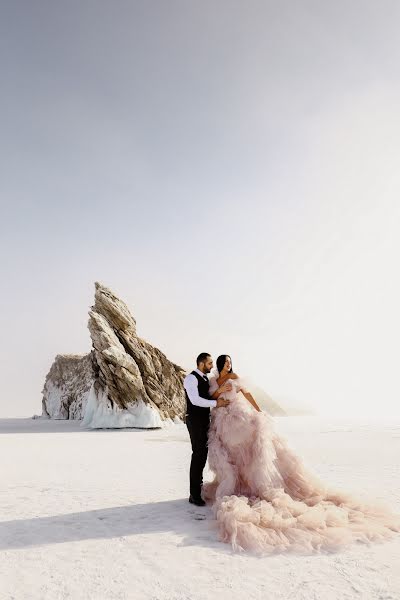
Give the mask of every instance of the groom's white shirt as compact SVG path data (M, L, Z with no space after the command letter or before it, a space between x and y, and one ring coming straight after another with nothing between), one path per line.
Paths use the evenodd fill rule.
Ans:
M198 381L195 375L189 373L184 380L184 387L192 404L198 406L203 407L207 407L212 408L216 406L217 402L216 400L208 400L199 396L198 385ZM202 378L205 375L200 370L196 368L195 370Z

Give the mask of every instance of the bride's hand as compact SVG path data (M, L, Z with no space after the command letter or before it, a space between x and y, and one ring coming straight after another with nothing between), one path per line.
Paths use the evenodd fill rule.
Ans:
M232 384L228 382L225 382L218 388L218 392L222 394L223 393L228 391L228 392L232 390Z

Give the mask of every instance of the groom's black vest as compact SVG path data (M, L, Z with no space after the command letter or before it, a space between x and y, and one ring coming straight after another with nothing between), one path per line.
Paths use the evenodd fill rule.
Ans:
M202 407L192 404L185 389L186 403L187 407L186 414L193 419L197 420L208 421L210 416L210 407ZM198 381L198 389L200 397L208 400L212 399L209 394L209 389L210 385L208 379L206 380L195 371L192 371L192 375L196 377Z

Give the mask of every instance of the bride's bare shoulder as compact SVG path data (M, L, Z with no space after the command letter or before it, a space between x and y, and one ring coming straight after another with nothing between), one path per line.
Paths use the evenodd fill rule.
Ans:
M235 379L239 379L239 376L235 373L231 372L233 373L229 373L222 377L220 376L216 378L218 385L221 385L230 379L235 380Z

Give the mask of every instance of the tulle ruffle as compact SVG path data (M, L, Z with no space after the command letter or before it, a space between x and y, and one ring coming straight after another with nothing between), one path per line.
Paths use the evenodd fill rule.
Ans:
M272 418L265 413L255 411L248 402L232 392L230 405L226 408L212 410L208 444L209 448L208 457L210 469L214 472L214 480L204 484L202 494L207 503L212 505L220 540L231 544L234 550L268 554L287 551L305 554L316 552L335 552L355 542L367 543L386 540L400 532L400 515L392 512L385 504L362 499L327 486L310 470L288 445L286 439L276 433Z

